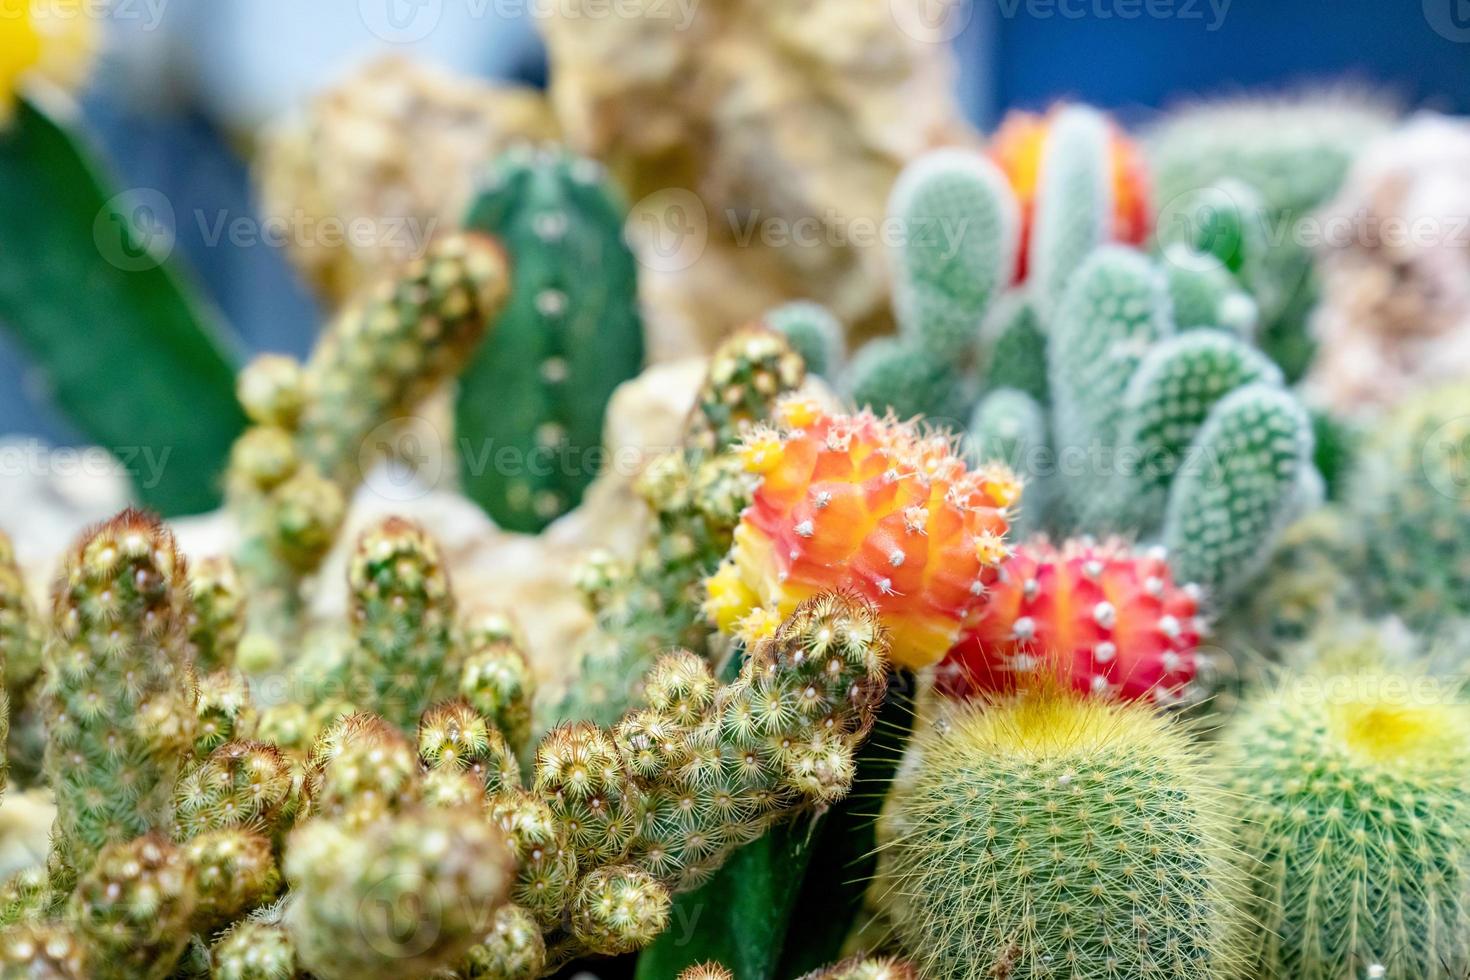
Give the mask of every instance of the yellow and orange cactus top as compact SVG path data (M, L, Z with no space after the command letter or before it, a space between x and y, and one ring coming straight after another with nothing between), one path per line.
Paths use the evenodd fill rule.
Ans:
M969 471L945 435L925 435L914 425L864 412L849 416L829 414L809 398L784 399L774 415L778 428L763 428L748 437L741 450L746 468L762 480L736 529L732 551L707 584L706 612L720 629L749 641L765 635L805 599L828 590L857 594L872 603L892 637L892 659L903 666L918 667L937 662L980 614L985 595L1007 553L1008 510L1020 499L1020 481L1001 465Z
M1062 106L1055 106L1044 115L1017 110L1008 113L990 141L987 154L1006 175L1022 208L1023 225L1016 280L1023 281L1028 271L1026 266L1042 167L1052 123ZM1125 244L1142 244L1150 230L1150 184L1142 152L1120 127L1114 124L1111 152L1112 186L1114 210L1110 239Z

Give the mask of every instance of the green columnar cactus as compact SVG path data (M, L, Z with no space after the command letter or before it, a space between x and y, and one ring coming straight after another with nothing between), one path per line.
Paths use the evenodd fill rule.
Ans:
M1005 176L987 159L977 154L951 149L934 151L910 164L896 182L889 201L889 217L899 222L904 238L894 257L894 312L899 325L899 337L866 346L853 360L847 386L855 402L881 411L891 408L905 418L917 414L956 420L966 417L976 394L972 376L981 325L991 304L1013 275L1019 233L1019 208Z
M420 257L349 305L326 329L305 366L278 355L260 357L242 372L237 393L253 424L235 443L227 476L227 497L247 532L238 559L251 601L246 647L279 646L299 613L299 582L317 567L340 529L347 497L362 479L362 467L382 456L382 448L368 441L381 426L401 418L463 367L504 304L508 291L506 259L499 245L487 236L470 233L441 236ZM268 662L272 658L255 649L250 655Z
M597 162L558 151L518 148L493 164L466 218L465 227L494 235L504 242L514 264L510 299L493 335L466 370L456 409L457 431L462 441L465 489L503 528L532 533L575 506L596 474L595 455L601 446L604 411L615 388L641 371L644 345L638 305L637 264L623 237L624 205ZM515 453L509 472L499 461L508 450Z
M976 406L964 438L967 459L976 467L986 463L1003 463L1027 482L1022 505L1012 523L1015 532L1023 536L1036 529L1044 519L1048 505L1046 480L1031 481L1031 476L1046 476L1049 435L1045 410L1028 393L1008 388L1000 388L991 392Z
M752 840L794 806L829 804L845 794L853 777L853 753L871 726L886 685L886 638L871 608L856 598L826 594L807 601L767 639L751 651L736 682L719 687L702 659L684 651L663 658L646 681L648 707L628 714L611 732L586 724L566 725L549 734L538 747L533 792L544 800L574 855L580 878L573 895L573 948L560 947L552 961L577 950L616 952L643 944L668 916L669 892L691 889L706 879L737 846Z
M799 388L805 379L803 364L780 335L763 327L747 327L731 335L714 354L684 436L685 447L654 460L641 475L636 488L653 512L654 523L630 573L620 577L599 596L596 626L579 645L579 677L567 691L539 706L543 729L556 722L581 719L608 726L641 701L641 681L660 655L677 646L705 653L710 629L699 613L704 579L728 552L741 511L749 502L753 482L730 450L754 424L767 420L778 398Z
M558 927L570 902L577 879L577 859L568 841L568 828L559 823L547 802L529 791L504 790L491 799L491 816L501 828L517 860L518 872L511 893L511 902L529 912L547 932Z
M480 615L463 628L461 640L464 652L458 692L492 727L500 732L514 754L529 745L535 680L531 666L509 621L501 614Z
M1218 600L1230 600L1267 558L1280 531L1316 493L1312 425L1304 409L1284 388L1281 370L1235 336L1217 330L1193 329L1180 333L1173 320L1165 276L1154 262L1133 250L1111 246L1096 250L1075 274L1053 322L1050 364L1054 430L1061 476L1060 526L1158 536L1175 555L1175 573L1206 588Z
M240 673L226 669L209 674L199 679L196 691L196 736L193 749L196 757L202 758L224 743L253 737L256 724L256 713L247 683Z
M4 776L21 785L34 782L41 768L45 736L42 704L37 692L43 657L44 636L42 624L27 593L25 580L17 562L12 541L0 530L0 674L3 678L6 762L0 769L0 787L4 784Z
M1371 576L1367 576L1373 600L1419 627L1430 627L1445 616L1470 614L1470 453L1470 399L1463 385L1453 385L1417 395L1383 420L1367 437L1356 473L1347 490L1349 511L1362 524Z
M1465 901L1470 840L1470 791L1463 776L1470 764L1470 711L1452 687L1425 677L1363 674L1294 678L1245 705L1220 742L1234 810L1236 859L1252 883L1241 938L1248 955L1241 975L1326 980L1350 976L1398 980L1463 977L1470 969L1470 910Z
M965 709L940 719L917 742L917 763L898 779L883 822L878 886L900 941L923 976L933 978L1146 977L1212 978L1228 974L1236 960L1226 926L1237 914L1231 902L1232 870L1225 855L1223 802L1212 786L1201 757L1182 728L1146 706L1059 692L1034 692L1018 699Z
M355 830L338 820L316 818L294 832L287 845L284 867L293 895L284 919L302 968L326 980L384 980L405 976L425 976L456 965L486 935L494 912L504 903L513 875L511 855L499 830L477 810L413 807Z
M1147 147L1162 213L1191 212L1195 195L1210 188L1225 223L1199 227L1201 231L1224 232L1215 241L1223 249L1234 236L1228 231L1231 212L1249 200L1235 191L1243 185L1260 197L1262 223L1267 244L1258 264L1242 277L1262 308L1262 347L1294 380L1310 358L1311 346L1305 327L1306 314L1315 298L1310 251L1298 229L1301 222L1336 192L1358 151L1393 125L1393 114L1387 107L1333 92L1275 99L1228 100L1183 108L1167 117L1148 137Z
M87 951L88 975L99 980L160 980L171 975L174 966L188 943L196 899L193 869L183 853L160 835L147 835L128 842L110 844L99 853L94 866L81 877L71 901L70 917Z
M843 325L827 308L815 302L799 301L789 303L768 312L763 318L763 324L784 336L795 353L801 357L809 373L835 382L840 376L846 362L846 343Z
M1161 257L1168 280L1168 286L1176 325L1182 330L1204 327L1219 328L1244 339L1250 339L1254 336L1259 315L1256 301L1242 287L1225 264L1213 254L1196 251L1184 245L1173 245L1164 249Z
M292 980L299 975L294 946L284 925L277 922L263 921L252 918L242 921L223 934L210 949L211 977L215 980Z
M0 929L0 977L13 980L84 980L92 975L87 971L86 948L71 927L57 922L27 922Z
M1089 254L1110 238L1114 209L1112 175L1112 136L1108 120L1090 106L1072 105L1061 110L1052 124L1038 178L1036 206L1027 258L1032 295L1044 323L1049 323L1057 310L1067 283Z
M192 599L187 628L189 646L195 667L200 675L206 675L233 667L245 620L245 602L244 587L233 561L224 556L213 556L193 565L190 571L189 582Z
M55 641L50 650L46 682L48 711L47 772L57 800L56 855L75 873L85 873L104 844L132 840L151 831L171 833L174 821L173 794L180 767L195 740L196 723L193 684L186 638L188 596L185 565L168 530L151 517L129 510L82 537L67 559L56 591Z
M945 149L929 153L906 168L895 183L888 204L889 217L898 221L905 236L894 262L894 313L904 337L944 361L971 354L982 318L997 294L1006 286L1014 270L1019 223L1019 207L1004 175L984 157L962 150Z
M1220 402L1197 437L1196 444L1206 456L1203 465L1182 471L1171 489L1162 535L1176 574L1183 580L1202 584L1219 595L1230 596L1270 558L1270 548L1311 491L1304 488L1303 477L1316 474L1311 467L1311 426L1304 410L1290 393L1268 384L1256 383L1237 389Z
M349 566L353 643L346 667L352 686L351 699L363 709L372 711L405 731L412 731L425 707L452 689L458 654L455 642L455 602L437 542L415 523L391 516L362 534Z

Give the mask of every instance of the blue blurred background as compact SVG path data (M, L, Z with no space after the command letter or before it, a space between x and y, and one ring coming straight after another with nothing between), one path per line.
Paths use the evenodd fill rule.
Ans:
M1192 97L1304 84L1346 84L1383 91L1405 107L1470 112L1470 0L979 0L966 10L967 25L956 41L963 104L977 123L990 127L1008 107L1040 108L1061 97L1085 100L1113 110L1129 123L1144 123L1160 109ZM84 102L89 125L124 186L158 188L184 213L249 215L255 212L248 174L237 147L246 133L365 58L390 46L366 29L357 0L119 0L105 67ZM315 330L318 312L280 253L270 248L226 249L206 247L199 227L179 227L178 254L224 313L243 349L306 352ZM490 31L483 16L448 0L444 17L466 17L465 30L439 30L418 44L391 46L466 72L543 84L546 67L534 31L525 19L503 21ZM76 437L28 380L24 361L0 332L0 433L35 435L61 444Z

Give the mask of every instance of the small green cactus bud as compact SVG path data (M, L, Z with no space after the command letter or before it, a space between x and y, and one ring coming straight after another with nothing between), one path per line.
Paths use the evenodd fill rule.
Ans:
M211 949L212 980L292 980L299 975L294 946L284 924L248 919L237 924L221 936Z
M58 922L27 922L0 929L0 978L7 980L85 980L94 975L87 970L86 948L71 927Z
M289 430L294 428L306 401L304 378L301 364L292 357L276 354L264 354L256 357L242 370L237 380L237 397L251 422L259 426L275 426Z
M156 980L169 976L188 943L196 899L192 868L182 851L157 834L106 846L98 855L94 866L81 877L71 900L70 918L87 949L89 975L100 980Z
M304 755L309 751L313 737L310 709L296 702L285 702L264 708L260 713L257 728L257 734L261 740L287 751Z
M271 900L279 888L280 879L270 840L262 835L238 829L209 831L182 844L183 858L192 869L196 901L191 923L194 930L207 933L233 920L248 910Z
M437 542L417 524L391 516L362 534L349 568L354 645L347 661L351 676L369 686L365 692L353 692L360 704L405 731L413 731L422 712L443 692L444 678L453 670L455 602Z
M196 724L193 685L185 634L187 603L186 569L168 530L152 518L129 510L84 536L66 562L55 600L55 641L50 650L47 680L48 725L47 768L58 806L57 829L67 860L77 872L85 871L102 845L129 840L152 830L173 831L173 793L180 766L194 744Z
M722 452L738 443L749 426L769 417L771 409L780 397L799 388L804 381L806 369L800 357L779 333L759 325L743 327L726 339L713 355L707 377L696 399L696 406L684 439L689 448L708 453Z
M1400 980L1463 977L1470 971L1470 912L1465 901L1470 834L1470 790L1464 778L1470 763L1470 710L1453 687L1426 677L1367 672L1347 675L1313 675L1289 680L1245 704L1222 738L1224 774L1230 780L1236 860L1251 882L1240 938L1248 953L1243 975L1325 980L1352 976Z
M783 335L791 347L802 359L808 373L834 381L840 374L846 359L846 345L843 325L826 307L814 302L798 301L783 305L766 313L762 322L768 327Z
M253 828L272 835L281 833L292 814L295 779L290 763L276 746L260 742L238 741L223 744L183 774L178 783L176 808L179 831L186 838L224 828Z
M547 952L541 929L536 920L527 910L513 904L503 906L497 910L491 930L467 955L456 973L466 980L534 980L543 975L546 966Z
M9 876L0 886L0 927L21 922L39 921L45 917L52 898L48 875L43 867L33 867L20 870Z
M404 810L417 802L422 793L421 772L417 755L401 732L373 714L354 714L334 722L316 739L311 758L314 785L312 797L314 808L323 816L339 820L350 826L360 826L386 815Z
M200 678L198 683L196 709L197 724L194 751L195 757L203 757L225 742L243 740L253 736L256 725L256 712L251 699L249 685L241 675L232 669L223 669Z
M718 963L711 962L688 967L679 974L678 980L735 980L733 973Z
M800 979L803 980L919 980L919 975L913 966L903 961L887 957L871 958L856 956L830 967L818 970ZM998 977L1007 976L1003 971L995 971L992 975Z
M543 738L536 751L534 789L547 801L557 821L566 829L567 839L581 863L590 868L612 862L627 849L637 828L631 809L623 801L630 788L616 746L606 731L588 723L576 723L554 729Z
M459 693L491 726L499 731L513 751L519 751L528 744L530 736L532 704L535 688L535 676L518 640L504 637L494 626L500 617L492 616L487 624L483 619L464 627L462 643L464 658L459 679Z
M595 549L584 557L578 565L573 580L574 587L582 594L590 610L595 613L604 608L617 589L627 581L631 572L624 562L605 549ZM662 458L678 458L671 455Z
M300 572L310 571L318 565L335 540L345 518L346 504L342 491L311 465L302 467L273 490L268 502L266 525L267 540L274 553L291 568Z
M610 955L634 951L647 945L668 926L671 898L667 888L650 874L626 864L596 869L582 880L572 907L571 929L578 941L589 950Z
M536 795L523 791L510 791L496 795L490 802L490 815L501 828L517 861L518 873L511 894L512 902L533 914L544 930L554 928L568 905L577 879L577 862L575 854L566 839L565 828L558 822L549 805Z
M416 808L352 831L336 820L313 819L293 833L288 842L284 866L294 897L285 919L302 967L325 980L373 980L424 975L456 965L485 935L489 917L505 900L515 869L500 831L476 810Z
M1235 913L1224 841L1224 811L1201 758L1182 728L1145 705L1088 698L1071 692L1040 690L1016 699L963 709L937 720L917 743L918 764L898 782L881 827L880 890L903 947L925 978L1022 977L1176 977L1203 980L1229 974L1235 963L1226 928Z
M465 701L457 700L436 705L425 712L419 727L418 741L420 757L431 771L446 770L470 773L481 787L481 796L521 787L520 771L514 756L499 730L491 726L483 716Z
M244 629L245 615L244 587L233 561L226 557L214 556L195 564L191 569L189 580L192 602L187 619L189 649L197 670L202 676L234 666L238 645Z
M275 426L259 426L247 430L237 439L231 450L228 479L232 493L247 495L253 492L269 491L277 487L298 470L301 462L291 431Z

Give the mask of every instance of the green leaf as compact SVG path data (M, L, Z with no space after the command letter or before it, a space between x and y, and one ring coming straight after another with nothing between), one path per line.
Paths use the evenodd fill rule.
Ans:
M33 105L21 103L8 127L0 131L0 323L24 347L57 404L87 437L112 451L129 472L142 502L166 515L200 512L218 504L219 482L232 441L246 423L234 395L235 364L213 315L185 286L171 264L149 250L149 226L157 230L153 208L167 208L167 200L152 192L113 196L81 141Z
M858 755L854 793L820 817L783 823L740 850L702 888L676 897L668 930L640 956L636 980L667 980L690 966L709 961L721 962L740 980L781 980L803 974L835 960L862 907L863 883L873 876L875 820L912 727L912 702L891 688L871 737ZM799 909L821 912L804 918L799 929L790 929L792 914ZM912 678L906 678L900 686L911 690Z

